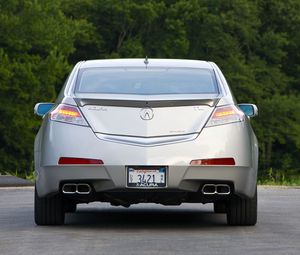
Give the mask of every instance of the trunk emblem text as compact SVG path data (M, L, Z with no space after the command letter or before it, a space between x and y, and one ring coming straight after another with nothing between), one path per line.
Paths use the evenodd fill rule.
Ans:
M141 108L140 115L141 119L144 120L149 120L153 119L154 115L153 110L150 108L143 108L142 110Z

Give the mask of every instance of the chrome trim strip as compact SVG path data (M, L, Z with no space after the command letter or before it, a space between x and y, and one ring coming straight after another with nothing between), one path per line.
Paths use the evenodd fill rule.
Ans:
M156 146L169 144L190 141L196 139L199 134L198 133L194 133L185 135L167 136L159 137L137 137L129 136L111 135L99 133L95 133L96 135L99 139L111 142L126 144L131 145L141 146L145 147L150 146Z

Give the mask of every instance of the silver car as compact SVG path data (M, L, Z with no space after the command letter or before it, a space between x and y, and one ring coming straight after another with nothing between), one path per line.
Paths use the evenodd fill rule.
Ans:
M157 203L165 205L179 205L183 203L213 203L215 213L227 213L227 222L231 225L255 225L257 220L257 187L258 143L250 124L250 117L257 115L257 107L252 104L237 104L222 73L216 64L211 62L191 60L151 59L136 59L93 60L79 62L71 72L55 103L40 103L35 106L35 113L43 117L43 122L35 140L34 148L36 177L35 198L35 222L39 225L53 225L64 224L65 212L75 212L77 204L97 201L108 202L115 206L128 206L139 203Z

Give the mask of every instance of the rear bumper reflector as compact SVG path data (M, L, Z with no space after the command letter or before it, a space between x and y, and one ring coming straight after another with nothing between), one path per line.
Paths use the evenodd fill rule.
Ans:
M235 161L234 158L214 158L210 159L200 159L192 160L190 163L190 165L235 165Z
M81 158L65 157L60 157L58 163L58 164L62 165L75 164L104 164L102 160L96 159Z

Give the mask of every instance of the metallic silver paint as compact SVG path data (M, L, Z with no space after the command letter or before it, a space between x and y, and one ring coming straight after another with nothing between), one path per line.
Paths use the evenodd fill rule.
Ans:
M37 173L36 185L39 196L46 196L50 194L59 192L60 184L64 180L82 182L86 180L90 181L97 192L126 188L126 165L159 165L168 166L168 189L174 189L186 191L197 192L204 180L228 181L233 183L235 193L241 196L253 197L255 192L258 161L258 143L247 117L244 122L233 123L212 127L204 127L215 106L200 105L176 107L155 108L153 119L144 121L140 117L141 108L133 107L103 106L102 110L94 111L87 105L79 107L91 127L85 127L50 121L46 115L35 141L35 169ZM77 105L75 98L81 98L79 94L74 95L74 86L77 73L80 68L122 66L144 66L143 59L97 60L81 62L75 66L56 102L73 105ZM214 69L220 88L221 94L217 96L218 100L217 106L235 104L235 100L222 73L214 63L202 61L182 60L166 60L150 59L147 67L156 66L207 68ZM211 95L204 95L199 98L194 95L141 96L135 95L122 95L122 100L164 100L211 99ZM236 166L191 166L190 161L196 159L217 158L234 157ZM104 165L58 165L59 157L70 157L103 159ZM117 95L85 95L84 98L113 100L120 100ZM111 113L107 114L103 109L107 109ZM199 113L205 114L200 118Z

